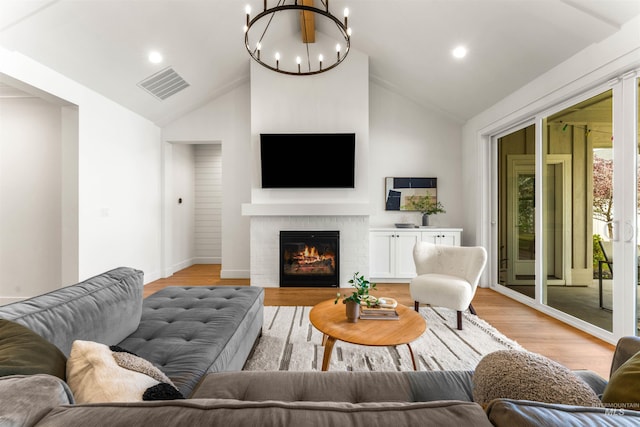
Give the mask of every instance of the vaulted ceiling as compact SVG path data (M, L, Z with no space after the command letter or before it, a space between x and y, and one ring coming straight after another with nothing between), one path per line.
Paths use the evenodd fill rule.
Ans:
M461 123L479 113L515 90L592 44L607 38L640 13L640 0L330 0L330 10L339 16L346 6L350 9L349 25L353 27L352 47L369 56L371 80ZM256 0L0 0L0 45L30 57L161 125L167 123L248 81L250 59L244 47L245 4L252 4L254 11L262 8L263 1ZM141 89L137 83L166 67L171 67L190 84L188 88L162 101ZM453 59L450 51L459 44L465 45L470 53L462 60ZM165 56L161 64L150 64L147 55L154 48Z

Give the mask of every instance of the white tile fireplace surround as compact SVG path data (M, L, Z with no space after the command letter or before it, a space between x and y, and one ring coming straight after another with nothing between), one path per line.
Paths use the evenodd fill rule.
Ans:
M336 215L324 214L317 216L306 214L300 211L291 213L287 215L281 215L267 208L266 210L255 209L255 205L244 205L243 210L243 215L251 215L250 232L250 278L252 286L269 287L279 287L279 239L281 230L338 230L340 234L340 287L349 287L348 281L356 271L368 277L369 271L369 215L356 212L346 214L342 212Z

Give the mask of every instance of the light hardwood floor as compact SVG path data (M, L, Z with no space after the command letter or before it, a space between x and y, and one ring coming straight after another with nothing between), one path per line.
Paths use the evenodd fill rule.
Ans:
M516 341L527 350L544 355L572 369L590 369L605 378L609 378L609 369L615 347L520 303L489 289L479 288L473 301L473 305L479 317L487 321L508 337ZM195 265L177 272L168 278L155 281L146 285L144 289L145 297L167 286L205 286L218 285L249 286L249 279L220 279L220 265ZM265 305L314 305L321 301L335 297L337 289L333 288L265 288ZM411 307L413 303L410 297L408 284L379 284L373 294L393 297L400 303ZM349 292L348 288L340 292Z

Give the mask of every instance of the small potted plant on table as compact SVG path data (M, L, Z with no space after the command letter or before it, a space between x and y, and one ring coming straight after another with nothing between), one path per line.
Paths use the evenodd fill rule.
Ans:
M356 272L348 283L352 285L355 289L349 296L343 298L343 303L346 304L346 315L349 322L354 323L358 321L361 303L366 303L367 307L375 303L375 297L369 295L369 291L375 289L376 285L377 284L367 281L363 275L359 275L359 272ZM341 296L338 292L334 303L337 303Z

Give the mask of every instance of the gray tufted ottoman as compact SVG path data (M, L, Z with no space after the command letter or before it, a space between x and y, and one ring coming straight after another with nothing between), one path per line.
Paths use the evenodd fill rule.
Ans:
M209 372L241 370L256 340L261 334L263 319L263 308L264 292L262 288L242 286L198 286L194 287L168 287L144 299L141 319L138 329L117 345L155 363L174 383L185 397L189 396L202 377Z

